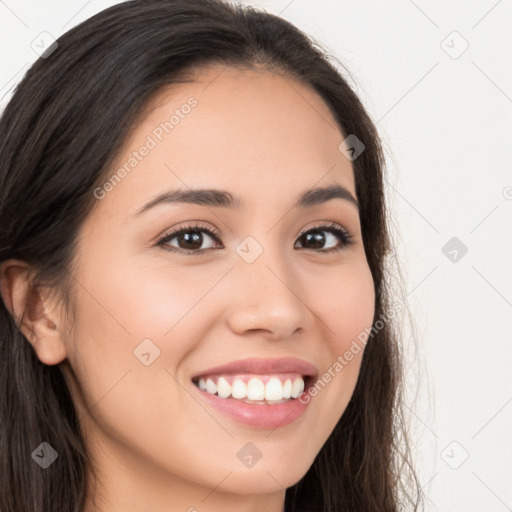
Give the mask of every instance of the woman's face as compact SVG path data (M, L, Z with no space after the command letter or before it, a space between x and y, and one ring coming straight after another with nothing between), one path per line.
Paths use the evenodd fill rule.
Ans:
M356 197L352 164L338 148L344 138L324 102L312 90L288 78L267 72L216 68L203 69L194 82L171 85L155 97L130 135L104 183L95 192L97 205L81 229L73 276L76 280L77 320L73 335L65 340L67 357L64 365L89 448L109 500L124 504L127 511L138 499L151 511L172 503L179 510L208 510L228 495L280 496L304 475L345 410L357 381L363 350L340 368L339 362L358 335L373 323L375 290L363 245L357 204L344 197L297 202L309 190L337 185ZM309 386L330 369L331 377L305 405L289 395L300 392L303 376ZM200 189L223 191L201 196L197 203L154 199L177 190L189 194ZM285 397L283 403L246 403L243 398L213 396L216 385L220 394L250 395L253 401ZM346 237L331 229L347 230L353 243L346 246ZM184 234L158 240L185 227ZM238 203L234 207L226 204L227 193Z

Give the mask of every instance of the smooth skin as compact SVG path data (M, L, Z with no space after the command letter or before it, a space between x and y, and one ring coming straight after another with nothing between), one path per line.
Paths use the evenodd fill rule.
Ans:
M114 174L161 124L193 96L198 104L116 185L99 200L81 228L74 269L77 322L72 332L59 303L29 291L27 265L14 259L2 264L2 295L14 315L27 314L21 328L43 363L63 365L86 437L87 447L100 474L99 487L92 490L86 512L156 512L283 511L285 490L297 482L307 471L343 413L354 391L360 368L362 349L311 401L305 413L293 423L273 430L244 426L198 400L190 377L205 369L239 359L297 357L312 363L322 375L366 328L371 327L374 314L374 284L365 254L357 206L339 197L309 208L292 207L305 190L339 183L356 197L352 163L337 149L344 138L324 101L312 89L276 72L210 66L197 71L192 82L169 85L153 98L132 130L112 168ZM160 194L179 187L183 190L198 188L224 189L241 199L241 209L184 204L161 204L136 216L137 210ZM178 236L164 246L156 245L160 236L196 222L218 232L219 242L205 232L195 246L206 251L196 255ZM323 229L324 241L309 246L299 234L319 225L335 222L351 233L354 244L343 247L343 239ZM146 367L133 352L147 338L159 348L161 354ZM264 250L251 264L244 260L235 249L249 236ZM247 442L254 443L263 457L248 469L236 455ZM340 245L340 251L324 252Z

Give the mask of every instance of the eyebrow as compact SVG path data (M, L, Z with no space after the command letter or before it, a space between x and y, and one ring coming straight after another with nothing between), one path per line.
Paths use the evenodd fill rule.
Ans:
M240 198L234 196L229 192L224 190L210 189L194 189L190 190L172 190L158 196L147 203L134 214L137 216L161 204L172 204L176 203L193 204L214 207L221 207L239 209L242 205ZM359 210L359 204L350 191L341 185L334 184L321 188L316 188L308 190L302 193L296 202L295 207L306 208L315 206L336 198L345 200L351 203Z

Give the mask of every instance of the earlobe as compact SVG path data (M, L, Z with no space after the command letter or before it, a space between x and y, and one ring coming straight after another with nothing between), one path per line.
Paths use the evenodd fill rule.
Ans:
M66 357L66 347L61 335L62 329L59 329L57 317L53 318L53 312L49 311L41 292L32 287L29 277L29 266L26 262L11 259L3 262L0 268L0 285L3 301L15 320L20 330L33 347L40 361L48 365L54 365L63 361Z

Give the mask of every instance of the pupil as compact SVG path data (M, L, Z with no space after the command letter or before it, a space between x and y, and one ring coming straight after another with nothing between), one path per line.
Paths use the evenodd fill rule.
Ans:
M325 242L324 238L325 238L323 233L319 231L308 233L304 236L306 236L306 241L308 242L312 241L314 244L314 248L321 248Z
M189 233L184 233L180 236L183 241L190 246L185 247L183 248L190 249L198 248L195 246L201 246L202 241L202 237L201 233L197 232L191 232Z

